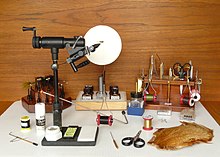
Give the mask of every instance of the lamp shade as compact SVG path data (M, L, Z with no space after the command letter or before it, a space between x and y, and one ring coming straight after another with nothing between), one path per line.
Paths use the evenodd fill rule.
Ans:
M120 37L118 33L112 28L108 26L103 25L99 25L89 29L89 31L84 35L86 46L88 46L88 47L95 44L101 43L99 47L93 52L86 56L90 62L91 62L98 65L106 65L110 64L116 60L119 56L121 52L122 46L121 38Z

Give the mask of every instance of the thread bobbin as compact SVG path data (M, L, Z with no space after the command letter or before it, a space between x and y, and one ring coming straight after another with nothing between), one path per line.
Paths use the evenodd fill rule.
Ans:
M183 105L188 105L192 107L193 105L194 107L195 102L193 98L189 97L183 95L183 96L180 97L180 104Z
M144 124L143 129L146 130L152 130L153 129L152 125L152 121L153 117L151 115L147 115L149 116L143 117L144 121Z
M103 124L107 124L107 125L111 126L113 122L113 118L112 115L108 116L102 116L99 114L98 114L96 119L97 125Z
M200 100L201 96L200 97L200 93L197 89L193 89L191 92L191 96L194 100L196 102Z
M30 120L29 116L23 116L20 118L21 122L21 129L22 133L24 131L30 131Z
M144 101L147 102L156 102L157 98L156 94L146 94L145 92L144 97Z

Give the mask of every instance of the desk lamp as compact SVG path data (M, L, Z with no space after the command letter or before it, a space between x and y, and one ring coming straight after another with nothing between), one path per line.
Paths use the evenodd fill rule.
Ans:
M105 65L110 64L116 60L120 54L122 48L122 44L121 39L118 33L112 28L108 26L103 25L99 25L92 28L86 33L84 37L79 36L71 38L57 37L41 37L36 35L36 27L22 27L23 31L33 31L32 44L33 48L51 49L52 61L51 69L53 70L54 80L54 92L53 115L53 125L58 126L62 129L62 111L61 106L59 102L58 89L58 57L59 49L63 49L66 48L69 54L67 61L71 66L74 72L77 72L79 67L80 68L90 63L91 62L98 65ZM75 65L75 61L77 61L85 56L89 59L84 61L78 65Z

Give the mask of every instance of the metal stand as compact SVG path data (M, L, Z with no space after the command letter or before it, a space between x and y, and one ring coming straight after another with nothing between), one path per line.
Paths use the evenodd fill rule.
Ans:
M81 37L68 38L60 37L44 37L36 36L36 28L34 27L23 27L22 30L25 31L33 31L33 33L32 44L33 48L40 48L51 49L52 60L53 62L51 66L52 71L53 69L54 81L54 93L53 114L53 125L58 126L64 135L64 131L68 128L66 127L62 127L62 110L61 106L59 102L58 87L58 57L59 49L67 48L68 52L70 56L67 60L67 64L68 62L76 73L77 72L79 67L80 68L90 63L89 62L88 60L87 60L83 62L76 66L74 62L80 59L91 52L94 52L97 47L99 47L100 43L95 44L90 47L86 47L85 44L85 39ZM73 145L71 146L80 145L95 145L98 133L98 128L97 128L95 141L79 142L75 139L71 139L61 138L60 140L56 141L48 141L44 138L42 142L42 145L59 146L68 146ZM78 135L80 130L81 129L78 129Z
M61 106L59 102L58 89L58 63L57 65L58 61L58 57L59 49L57 48L51 48L51 51L53 63L51 67L52 71L53 69L54 79L54 95L53 112L53 122L55 126L59 126L61 129L62 125L62 111Z

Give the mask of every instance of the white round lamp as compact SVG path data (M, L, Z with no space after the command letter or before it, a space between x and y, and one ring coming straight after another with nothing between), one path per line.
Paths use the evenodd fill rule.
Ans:
M100 43L100 46L94 51L96 52L91 52L90 55L86 55L86 56L90 62L91 62L98 65L106 65L110 64L116 60L119 56L121 52L122 46L121 38L120 37L118 33L112 28L108 26L103 25L99 25L92 28L85 34L84 39L85 37L86 46L90 47L89 46Z

